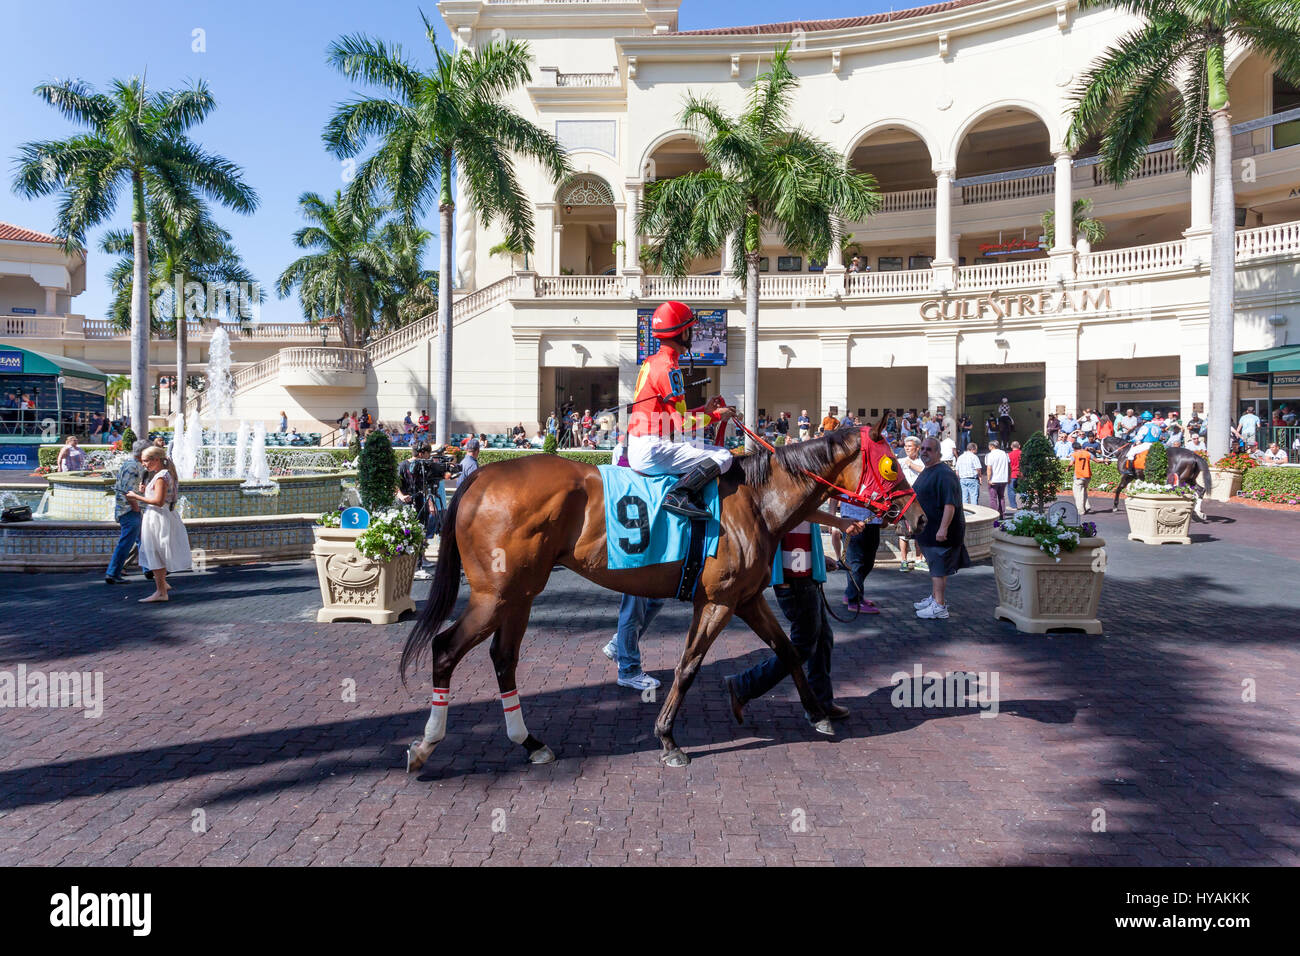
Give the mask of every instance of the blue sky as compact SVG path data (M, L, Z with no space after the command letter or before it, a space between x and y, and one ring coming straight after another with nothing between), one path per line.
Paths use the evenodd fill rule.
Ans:
M0 220L52 233L57 199L27 200L12 193L13 162L21 142L69 136L74 127L30 92L38 83L75 76L103 89L111 79L145 71L151 88L164 89L202 77L213 90L219 108L191 134L206 148L238 163L262 200L259 211L247 218L222 209L217 212L250 268L269 293L261 315L263 322L294 321L301 317L295 298L280 300L270 291L283 268L297 255L289 237L300 226L296 198L307 189L327 194L342 186L340 163L324 151L319 134L334 105L350 97L354 88L324 63L324 52L331 41L346 33L364 32L403 44L418 63L425 48L417 4L406 0L288 2L284 0L166 3L143 0L129 9L101 0L66 0L56 5L29 0L8 6L5 15L8 37L5 69L0 72L0 108L4 181L0 193ZM858 15L915 5L869 0L849 5L831 0L745 0L685 0L680 15L680 29ZM87 290L75 300L76 310L92 318L103 318L110 298L105 275L112 261L97 249L104 227L90 233ZM107 229L129 226L129 200L123 197ZM432 0L422 6L448 38ZM204 31L205 52L193 51L195 29ZM429 248L430 265L437 262L436 238Z

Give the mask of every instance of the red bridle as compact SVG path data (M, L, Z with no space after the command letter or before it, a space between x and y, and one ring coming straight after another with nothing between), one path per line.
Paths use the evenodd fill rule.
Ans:
M801 469L804 475L831 489L831 498L865 507L889 524L897 522L915 500L915 494L902 476L897 474L893 456L886 442L870 438L870 427L860 427L861 462L859 483L856 492L851 492L806 469ZM773 454L776 449L744 424L739 418L734 418L737 427ZM892 479L886 477L886 471L895 473Z

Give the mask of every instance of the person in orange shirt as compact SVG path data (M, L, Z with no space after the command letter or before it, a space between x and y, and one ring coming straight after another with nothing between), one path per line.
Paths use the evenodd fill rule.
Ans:
M837 429L840 425L839 421L829 410L827 414L823 419L821 423L821 433L825 434Z
M651 333L661 341L659 349L642 364L629 414L627 458L632 469L647 475L677 474L683 476L666 495L662 507L681 516L694 519L709 517L696 496L735 461L729 450L721 447L706 447L685 439L700 434L708 424L726 421L735 415L735 409L725 405L720 395L697 409L686 409L685 384L678 358L691 349L691 329L697 321L691 309L683 303L669 301L660 305L652 315Z
M1071 458L1074 468L1073 492L1077 509L1081 515L1092 511L1088 505L1087 491L1092 474L1091 469L1092 455L1087 449L1083 448L1079 442L1074 442Z

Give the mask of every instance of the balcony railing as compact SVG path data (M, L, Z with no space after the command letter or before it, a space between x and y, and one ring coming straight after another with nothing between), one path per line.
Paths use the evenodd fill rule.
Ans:
M1133 175L1132 179L1139 179L1183 170L1184 166L1175 150L1167 149L1148 153L1143 159L1138 171ZM1105 174L1098 163L1092 167L1093 184L1097 186L1108 185L1112 182Z
M318 347L292 347L279 350L279 369L301 369L317 371L365 372L368 354L363 349Z
M931 187L882 193L881 197L882 201L880 213L915 211L934 208L936 200L936 187Z
M846 275L846 295L853 297L887 296L921 294L929 292L933 285L933 272L929 269L850 273Z
M1053 193L1055 186L1055 170L1043 171L1015 171L1018 175L1008 175L982 182L967 183L960 186L962 203L966 205L989 202L1010 200Z
M588 298L617 298L624 294L624 284L621 276L604 276L563 275L537 278L540 295L547 296Z
M617 72L571 73L556 72L556 87L588 88L615 87L619 86L619 77Z
M19 337L62 338L65 321L61 316L2 315L0 319L0 336L11 338Z
M64 339L68 338L95 340L130 339L129 330L119 328L107 319L84 319L79 316L33 316L1 315L0 320L0 335L11 337L26 337ZM306 323L210 322L191 320L187 324L188 338L193 341L208 340L220 324L232 339L256 340L321 342L321 326ZM328 341L340 342L337 329L332 326L327 326ZM150 337L154 340L171 340L175 336L156 332Z
M1106 277L1147 274L1182 268L1184 264L1186 244L1184 239L1168 242L1092 253L1079 257L1078 273L1079 279L1094 279Z
M718 299L726 297L723 292L723 275L704 275L675 278L663 276L645 276L642 281L643 295L649 298L682 299Z
M1235 245L1237 260L1279 255L1294 255L1300 252L1300 220L1252 229L1238 231L1235 235Z
M957 290L980 290L997 289L1012 286L1029 286L1040 285L1048 281L1050 260L1046 258L1019 260L957 267Z

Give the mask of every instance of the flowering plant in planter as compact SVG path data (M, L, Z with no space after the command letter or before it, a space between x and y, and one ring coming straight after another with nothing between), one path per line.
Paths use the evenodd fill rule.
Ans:
M1212 465L1215 469L1245 472L1259 466L1260 462L1252 456L1242 453L1231 453L1221 458Z
M1248 500L1290 505L1300 505L1300 492L1278 492L1260 488L1255 490L1238 492L1237 497Z
M426 538L424 526L419 520L415 509L408 507L394 507L372 514L370 524L356 539L355 548L363 556L372 560L387 562L403 555L419 554L424 547ZM336 511L321 515L317 522L323 527L341 527L341 513Z
M1194 497L1194 489L1188 485L1174 485L1163 483L1138 480L1130 484L1125 491L1130 495L1144 494L1163 495L1175 495L1186 498Z
M1061 514L1055 514L1050 516L1031 511L1019 510L1010 517L994 521L993 527L1008 535L1033 538L1038 544L1039 549L1059 562L1061 552L1074 552L1081 539L1096 537L1097 528L1094 522L1084 522L1077 526L1067 524Z

